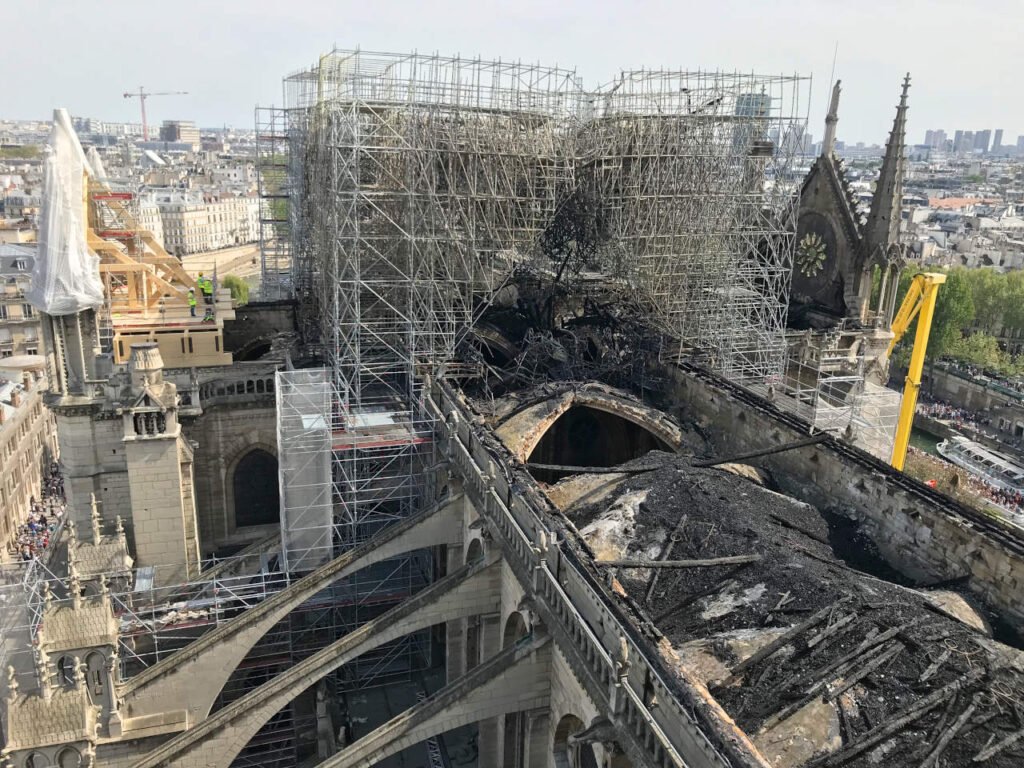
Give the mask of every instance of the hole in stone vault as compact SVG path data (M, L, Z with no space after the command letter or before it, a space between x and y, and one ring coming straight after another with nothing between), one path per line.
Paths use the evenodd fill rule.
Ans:
M674 452L673 448L644 427L612 413L585 406L573 406L558 418L545 433L527 460L532 463L554 464L578 467L612 467L638 458L653 450ZM533 476L541 482L552 483L574 473L554 470L530 469Z

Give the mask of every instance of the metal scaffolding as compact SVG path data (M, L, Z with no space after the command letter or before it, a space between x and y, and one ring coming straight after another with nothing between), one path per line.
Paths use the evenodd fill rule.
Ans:
M291 204L293 198L292 177L289 167L291 156L288 112L280 108L257 108L255 113L256 137L256 165L260 206L259 221L261 264L260 298L264 300L279 300L289 296L294 287L291 283L291 247L292 243Z
M775 146L768 135L784 135L802 123L801 108L807 109L800 78L704 72L641 71L624 73L590 99L592 113L583 120L577 137L577 185L596 201L601 271L624 275L648 302L655 320L693 354L734 380L757 381L781 372L785 351L784 330L789 290L797 199L789 185L774 181L786 178L793 158L793 146Z
M624 72L609 85L587 91L574 71L499 61L333 50L312 67L284 80L293 190L292 281L310 294L303 304L316 308L327 359L345 403L356 408L384 392L412 401L413 373L438 369L451 359L456 342L514 268L524 263L558 275L586 269L626 278L649 305L655 320L680 340L686 352L736 379L754 382L781 373L785 356L784 325L790 280L797 199L788 177L795 144L769 140L803 130L808 80L794 76L662 71Z
M304 154L302 176L305 190L298 214L304 238L297 246L312 253L298 265L313 272L317 288L321 331L329 365L347 409L376 408L381 397L396 396L406 404L415 400L414 372L434 370L452 357L459 334L473 323L480 298L490 293L515 263L528 257L571 179L559 118L576 113L581 92L572 72L500 62L336 51L322 58L317 68L286 80L290 111L306 128L296 139Z
M792 332L788 333L788 351L783 375L749 386L752 390L769 398L780 408L804 418L816 429L843 436L859 447L886 461L891 457L901 398L900 393L871 381L868 372L867 359L859 331L849 331L841 326L829 333Z

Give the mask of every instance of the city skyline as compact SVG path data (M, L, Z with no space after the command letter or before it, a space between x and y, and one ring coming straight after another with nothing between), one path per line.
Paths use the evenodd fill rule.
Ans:
M711 12L697 5L641 2L625 9L606 2L596 4L566 3L553 10L533 0L511 9L446 0L427 9L403 2L384 7L313 0L297 8L262 2L227 2L212 7L186 0L171 14L114 0L101 15L64 0L21 10L18 20L19 34L8 41L8 54L13 60L36 61L34 77L5 81L2 103L9 119L47 119L54 107L65 106L73 114L126 122L138 122L138 101L123 98L123 92L144 86L155 91L182 90L190 94L150 101L151 120L190 119L202 127L226 124L250 129L254 106L281 103L280 74L308 64L309 50L327 51L334 45L382 50L415 50L497 58L521 56L523 60L574 67L589 86L613 79L619 61L636 68L670 66L812 75L812 94L806 112L812 132L824 118L836 50L835 76L843 81L839 134L867 144L885 142L904 73L912 73L908 132L915 137L944 122L950 102L973 123L1003 126L1008 137L1024 133L1024 107L998 98L993 89L978 88L977 77L951 57L934 57L936 35L954 5L937 2L927 15L873 1L850 9L837 3L826 12L808 0L776 8L752 8L738 0L726 0ZM1005 0L992 5L1004 24L990 24L991 16L958 19L962 39L976 38L992 72L1012 67L1013 31L1024 22L1024 8ZM109 37L111 15L124 19L116 57L96 41ZM787 35L804 41L799 45L784 44ZM45 50L60 51L60 56L38 56ZM905 36L911 26L922 34Z

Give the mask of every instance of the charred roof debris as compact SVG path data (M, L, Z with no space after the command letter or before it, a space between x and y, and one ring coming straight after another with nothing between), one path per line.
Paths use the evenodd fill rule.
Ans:
M515 300L488 310L474 344L463 347L467 359L486 360L479 377L459 382L483 420L511 453L514 471L533 475L571 533L567 542L589 561L610 595L634 611L671 669L724 710L773 766L1019 766L1024 666L1019 639L958 580L943 584L918 584L884 559L865 532L837 509L819 508L779 491L770 473L758 467L758 451L740 457L726 456L699 420L671 406L666 383L650 360L664 354L665 340L647 325L643 309L612 283L582 279L573 290L552 300L552 287L528 274L513 282ZM613 444L641 447L630 456L601 445L588 451L598 433L611 434ZM780 451L816 445L827 436L821 434L775 448ZM540 332L533 323L541 307L554 323ZM555 440L557 451L545 451L545 441Z

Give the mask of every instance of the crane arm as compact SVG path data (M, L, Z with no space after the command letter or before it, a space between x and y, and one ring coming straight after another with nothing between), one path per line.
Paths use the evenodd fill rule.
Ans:
M890 357L896 346L902 339L920 310L921 305L919 300L923 292L923 281L919 279L923 275L917 275L910 284L908 292L903 301L892 322L891 330L894 335L890 343L886 355Z
M906 333L916 317L917 324L913 349L904 388L891 461L892 467L903 470L920 387L925 355L932 324L939 286L946 281L946 275L939 273L923 273L915 276L894 320L891 329L894 335L888 350L890 356L896 344Z
M180 91L174 91L170 92L147 92L143 93L131 92L126 92L123 94L124 98L140 97L145 98L151 96L176 95L188 95L188 92Z

